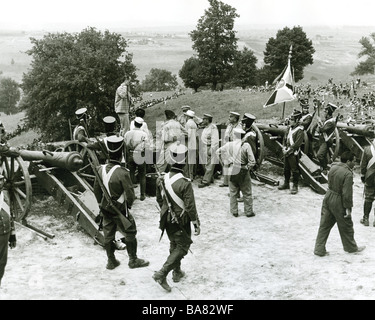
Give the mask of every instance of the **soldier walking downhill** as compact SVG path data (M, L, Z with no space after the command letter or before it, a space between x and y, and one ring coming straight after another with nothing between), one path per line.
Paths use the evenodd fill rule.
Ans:
M195 230L195 235L200 235L200 224L196 207L193 188L190 180L183 175L187 150L185 146L181 144L175 143L170 149L172 159L174 163L171 167L170 172L160 176L157 180L157 201L161 209L160 214L160 228L163 232L166 230L170 243L169 255L167 259L160 270L154 273L153 278L164 289L170 293L171 289L166 279L169 272L173 270L172 279L174 282L178 282L186 275L181 269L181 261L187 254L190 247L193 242L191 238L191 222Z
M116 210L112 207L105 196L98 180L96 179L94 185L94 193L103 216L104 247L108 258L107 269L113 269L120 265L120 261L116 260L114 253L115 249L115 235L118 228L124 236L129 259L128 268L136 268L149 266L149 262L137 257L137 229L135 220L129 211L134 201L135 197L134 191L128 169L121 167L121 159L123 155L123 137L113 136L109 136L107 142L109 157L109 163L102 165L98 168L98 175L112 200L123 216L120 217Z
M355 156L349 151L344 151L340 158L340 162L333 163L328 175L328 189L324 197L322 205L320 223L318 232L315 243L314 254L321 257L328 255L326 248L326 244L332 227L337 223L342 244L345 251L349 253L354 253L363 251L365 246L358 247L354 237L354 231L352 218L353 196L353 170L355 163Z

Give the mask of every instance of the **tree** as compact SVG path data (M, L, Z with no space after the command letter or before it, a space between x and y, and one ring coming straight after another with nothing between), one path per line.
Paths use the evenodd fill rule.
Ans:
M267 80L271 82L282 72L287 64L290 46L292 45L291 65L293 70L294 81L297 82L303 78L303 71L306 66L313 63L313 55L315 51L312 44L312 41L307 38L306 34L300 26L290 29L287 27L277 32L276 38L270 38L266 45L266 49L264 53L264 63L269 66L271 71Z
M203 72L203 68L200 61L197 57L193 56L186 60L185 60L183 65L179 72L179 77L183 80L185 87L194 89L195 92L197 92L199 87L206 84L206 82L205 77Z
M359 42L363 47L359 54L358 55L359 58L366 56L368 56L366 60L359 63L352 75L374 74L375 68L375 47L373 43L375 42L375 33L371 33L370 38L364 37L361 38Z
M244 89L248 86L256 85L257 81L257 66L256 68L257 59L254 54L254 52L250 50L246 47L242 51L238 51L235 58L233 68L233 76L232 81L234 85L239 86Z
M17 104L20 99L20 92L19 85L17 82L10 78L4 78L0 80L0 111L4 112L8 115L12 113L16 113L17 111L17 107L16 109Z
M25 100L22 104L26 111L28 125L32 128L39 129L44 139L53 140L70 139L68 120L74 118L74 113L78 108L87 107L89 116L91 116L90 131L102 131L102 120L104 116L111 115L116 116L114 109L114 100L116 89L125 78L129 79L134 84L138 83L135 72L136 68L132 62L132 55L126 52L127 42L120 34L107 32L102 33L90 27L78 33L49 33L39 40L31 37L32 48L26 52L33 57L30 71L23 76L22 87L25 93Z
M166 91L173 90L177 87L178 83L177 80L177 76L172 74L171 72L163 69L153 68L152 68L149 73L141 83L141 87L143 91Z
M236 13L236 9L218 0L209 0L210 7L205 11L205 15L198 20L197 28L191 32L189 34L193 42L193 48L198 54L199 59L203 68L207 82L212 83L213 90L216 90L218 82L225 83L232 69L233 63L237 49L237 43L236 32L233 30L235 18L240 16Z

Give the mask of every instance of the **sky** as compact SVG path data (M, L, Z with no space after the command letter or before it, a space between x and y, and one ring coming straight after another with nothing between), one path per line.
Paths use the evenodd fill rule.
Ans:
M43 28L52 28L63 29L75 28L80 30L89 26L101 29L109 29L113 27L118 27L134 28L158 26L196 26L199 19L209 6L208 0L66 0L62 1L50 0L0 0L0 30L16 28L26 30L31 30ZM371 0L220 0L235 8L240 17L235 20L235 25L276 25L292 27L298 25L303 26L344 26L375 26L375 1Z

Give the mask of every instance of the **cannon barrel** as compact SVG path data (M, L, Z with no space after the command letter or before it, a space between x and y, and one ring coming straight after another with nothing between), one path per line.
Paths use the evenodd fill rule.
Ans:
M52 152L44 150L40 151L20 150L19 153L23 160L28 161L41 161L48 164L48 165L66 169L73 172L78 170L82 167L83 163L82 157L80 153L75 151L71 152Z
M375 138L375 126L372 124L351 124L340 122L337 123L337 128L342 130L346 130L349 133L355 134L371 138Z
M277 135L284 136L287 131L287 126L283 125L267 124L262 124L256 123L257 128L263 132L268 132L272 134L273 136Z

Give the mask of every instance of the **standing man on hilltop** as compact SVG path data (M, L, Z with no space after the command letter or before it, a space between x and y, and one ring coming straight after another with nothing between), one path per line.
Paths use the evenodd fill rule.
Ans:
M129 91L129 83L130 83L128 79L125 79L121 85L117 88L115 96L115 111L117 114L120 120L120 135L124 135L129 129L129 116L130 108L132 104L132 97Z

